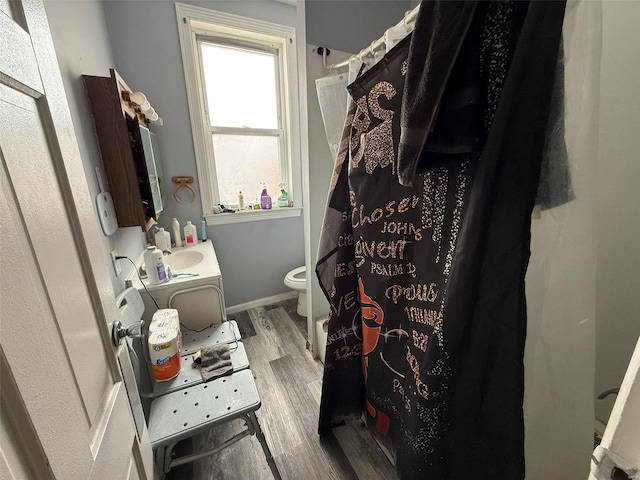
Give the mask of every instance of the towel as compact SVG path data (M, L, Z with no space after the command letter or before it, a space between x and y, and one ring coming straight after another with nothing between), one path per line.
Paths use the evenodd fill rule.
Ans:
M401 130L397 156L399 184L411 186L418 166L421 155L428 138L432 136L437 116L442 128L437 129L444 134L435 152L446 153L451 151L457 153L461 148L463 152L475 151L475 135L473 122L468 119L467 108L459 108L468 104L475 105L476 92L470 86L465 62L458 62L458 72L452 72L459 56L464 60L478 46L469 40L462 48L478 4L477 0L423 0L420 5L411 41L402 100L401 117ZM453 132L451 139L447 134ZM421 165L425 169L429 165Z
M231 374L233 370L233 367L230 356L230 350L227 344L222 345L208 346L201 349L201 373L204 383L219 377Z

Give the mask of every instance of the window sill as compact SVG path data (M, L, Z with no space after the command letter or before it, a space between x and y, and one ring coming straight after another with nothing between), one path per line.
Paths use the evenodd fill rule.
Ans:
M297 217L301 215L302 208L298 207L293 207L289 208L274 208L270 210L252 210L233 213L206 214L204 216L206 220L207 226L258 221Z

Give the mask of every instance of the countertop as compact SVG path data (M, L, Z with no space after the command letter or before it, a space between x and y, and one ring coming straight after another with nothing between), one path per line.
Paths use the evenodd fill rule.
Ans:
M180 276L173 278L166 282L153 285L149 283L146 277L142 279L147 289L151 291L179 285L191 282L199 283L203 280L209 280L222 277L214 247L211 240L199 241L196 245L181 247L172 247L172 254L164 254L165 265L170 265L172 255L175 255L181 252L192 251L203 253L204 259L195 265L188 268L178 269L172 269L172 274L180 273L187 274L197 274L197 276ZM131 271L126 280L131 281L132 286L141 291L143 287L135 271ZM144 250L135 262L138 271L143 264Z

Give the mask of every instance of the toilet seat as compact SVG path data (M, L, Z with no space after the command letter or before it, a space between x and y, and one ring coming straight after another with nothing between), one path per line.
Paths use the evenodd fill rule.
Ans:
M284 282L286 286L290 288L295 290L302 291L306 289L306 267L302 266L292 270L285 276Z

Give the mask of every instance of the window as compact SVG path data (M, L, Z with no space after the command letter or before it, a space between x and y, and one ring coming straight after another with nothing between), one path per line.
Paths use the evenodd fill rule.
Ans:
M209 224L222 223L299 215L300 208L277 208L276 201L282 185L297 206L301 203L299 130L297 119L298 112L293 109L297 102L297 80L295 48L295 32L293 28L177 3L177 12L199 181L204 213ZM231 215L213 215L213 206L225 202L232 206L237 204L238 192L242 190L246 206L259 202L263 184L267 186L274 208L270 211L250 212Z
M278 64L278 51L257 49L253 46L239 47L221 40L196 35L206 99L208 124L215 163L219 200L234 204L239 191L245 192L248 201L252 200L250 192L259 194L260 182L265 182L272 190L282 182L281 172L287 173L286 136L281 124L282 112L277 78Z

